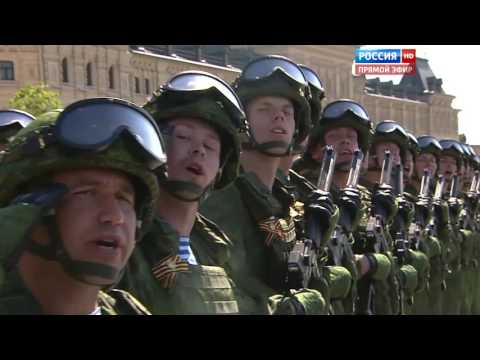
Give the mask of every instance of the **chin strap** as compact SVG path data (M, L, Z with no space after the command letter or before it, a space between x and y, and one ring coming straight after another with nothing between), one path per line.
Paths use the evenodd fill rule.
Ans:
M45 216L42 222L47 228L50 240L49 245L41 245L31 240L29 241L28 250L32 253L50 261L58 261L67 273L77 280L90 285L99 286L103 288L109 288L115 285L121 278L124 272L124 269L119 270L111 266L103 264L85 261L80 261L72 259L67 252L61 239L55 217L55 213ZM97 283L87 280L87 277L96 277L108 280L109 284Z

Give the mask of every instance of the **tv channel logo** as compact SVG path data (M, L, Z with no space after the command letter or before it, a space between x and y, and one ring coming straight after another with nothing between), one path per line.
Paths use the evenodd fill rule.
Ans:
M354 62L356 75L413 75L416 71L416 49L355 49L355 60Z

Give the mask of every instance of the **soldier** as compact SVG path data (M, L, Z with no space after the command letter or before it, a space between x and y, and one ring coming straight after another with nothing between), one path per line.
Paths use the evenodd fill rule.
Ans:
M381 172L386 150L390 152L393 165L401 169L402 163L409 145L409 138L404 129L397 122L386 120L379 123L376 127L370 153L368 171L361 183L374 193L372 204L375 217L379 214L383 217L384 235L383 252L388 255L393 265L391 275L386 282L376 282L376 305L378 313L387 314L407 314L410 310L406 304L412 304L412 297L418 285L418 272L412 264L421 254L413 253L407 249L406 232L413 213L412 205L401 196L395 199L399 192L398 188L394 190L391 185L393 181L386 174L386 179L381 179ZM427 259L423 258L422 272L424 273ZM371 223L374 218L370 218Z
M4 150L9 140L21 129L27 126L31 122L36 119L31 115L26 112L14 109L10 109L8 110L0 110L0 153Z
M472 208L472 222L474 226L475 230L475 241L476 243L474 247L474 260L480 265L480 227L479 200L480 180L477 176L477 181L474 189L475 197L472 198L476 200L474 203L475 204ZM479 270L477 265L477 269L475 272L475 282L473 298L472 309L472 314L476 315L480 315L480 275ZM474 169L476 172L480 172L480 156L476 155L474 157Z
M466 144L461 143L457 141L464 153L463 161L464 169L462 181L463 185L456 194L463 206L458 218L458 227L462 236L461 247L461 259L462 273L465 295L462 301L460 312L463 316L472 314L476 283L476 276L478 264L476 258L478 244L475 232L476 228L473 221L474 217L474 209L476 205L477 199L474 189L471 189L473 178L473 174L474 158L475 154L471 148Z
M442 298L444 287L442 287L443 273L442 247L432 226L433 216L432 205L437 206L433 204L431 199L433 194L431 193L435 183L438 159L441 151L441 146L435 138L430 136L422 136L417 139L418 148L414 153L414 169L413 174L406 189L407 197L411 198L415 206L415 216L413 224L409 228L409 237L410 245L416 250L420 250L428 257L429 265L428 282L424 291L418 292L415 297L415 302L412 309L412 314L417 315L437 315L441 314L441 310Z
M233 85L246 110L249 131L249 135L242 144L241 163L241 173L232 184L211 194L201 206L201 213L212 219L226 232L233 244L231 258L227 265L228 270L239 289L237 298L241 314L266 314L275 311L282 313L309 314L326 313L325 301L319 291L308 289L294 290L287 286L286 277L288 255L296 240L295 226L291 212L292 198L286 195L279 201L272 191L276 173L282 157L291 154L299 139L304 139L310 127L310 111L306 93L308 85L299 67L289 59L278 56L267 56L254 60L248 64Z
M443 194L443 198L448 204L449 215L448 228L448 241L448 254L447 258L449 269L446 279L446 285L447 289L445 294L442 313L450 315L456 315L460 314L463 300L466 295L464 273L462 270L462 247L467 240L464 232L460 232L459 216L463 208L463 202L458 197L458 191L453 190L456 179L459 190L462 185L462 179L464 171L463 160L464 153L462 147L456 140L444 139L439 141L442 148L439 164L439 173L445 176L447 189Z
M311 181L315 182L326 144L332 146L338 154L331 191L332 196L336 204L340 207L341 231L345 233L348 241L346 248L350 247L349 243L353 243L355 236L359 236L359 225L365 217L368 217L366 199L370 196L364 187L358 186L357 189L346 188L350 167L355 150L360 149L365 155L368 151L373 132L372 124L366 111L357 103L351 100L338 100L327 105L320 120L317 125L312 131L306 151L302 158L295 162L294 169ZM342 303L334 302L336 313L354 313L357 295L356 283L361 277L379 280L387 278L391 265L387 256L368 252L364 254L354 254L346 250L342 263L348 270L353 280L351 287L344 299L337 299Z
M309 203L309 198L312 197L317 188L316 186L291 168L294 159L303 153L308 140L308 134L306 134L305 140L299 139L300 145L293 151L292 155L287 155L281 158L280 164L274 184L273 190L274 194L283 191L291 194L294 199L294 203L293 207L296 213L297 232L308 237L308 230L305 226L305 203ZM328 265L320 264L321 275L317 282L318 287L325 299L331 314L335 314L344 313L343 309L342 300L346 298L350 291L353 281L350 272L342 266ZM312 95L309 102L311 111L311 122L313 126L317 124L320 119L322 106L321 102L325 96L325 91L322 82L316 73L311 69L303 65L299 65L304 75L308 82L311 95ZM321 199L332 204L325 203L322 207L331 207L333 212L332 221L324 225L332 227L338 216L338 207L332 203L331 198L318 196L317 200ZM321 261L326 261L325 256Z
M176 75L157 90L144 108L151 113L163 133L167 143L167 160L166 167L158 170L160 193L156 207L156 216L153 226L134 253L123 285L151 309L153 314L235 314L239 311L235 296L232 282L223 269L229 258L231 245L229 240L217 225L198 213L199 201L214 187L220 190L235 179L238 170L240 149L239 133L247 129L244 111L237 96L227 83L211 74L195 71L188 71Z
M325 97L325 90L323 84L318 75L310 68L304 65L298 64L304 76L307 81L310 94L309 100L311 119L311 128L315 127L321 116L322 105L322 101ZM298 145L293 149L292 154L282 157L280 163L277 176L278 179L285 184L291 180L294 183L298 183L299 187L300 188L304 187L300 184L303 182L303 178L298 178L298 174L291 169L294 160L305 151L305 145L307 144L308 140L309 131L306 131L303 139L297 139ZM302 194L304 199L306 194Z
M415 158L419 153L420 150L417 138L413 134L408 132L407 134L409 138L409 146L406 152L405 151L405 156L403 160L403 166L404 172L403 170L404 180L404 191L407 193L412 195L416 193L412 184L413 178L415 171Z
M150 314L141 304L126 292L119 290L103 291L111 288L119 281L137 240L141 239L142 233L152 220L153 200L158 192L156 178L152 170L166 161L159 131L151 117L141 108L120 99L99 98L77 101L60 113L55 112L42 116L19 132L8 146L0 167L0 215L2 239L0 259L7 276L0 289L0 313L8 314Z

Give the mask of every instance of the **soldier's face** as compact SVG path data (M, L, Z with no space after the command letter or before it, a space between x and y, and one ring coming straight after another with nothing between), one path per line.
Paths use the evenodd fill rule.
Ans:
M429 170L431 175L434 176L436 175L437 167L437 162L436 158L433 154L427 153L423 153L418 156L417 157L415 161L415 169L417 176L421 179L423 175L423 173L425 169Z
M410 180L413 174L414 168L414 161L412 153L409 151L407 151L405 156L404 167L404 181L407 182Z
M352 160L354 151L358 149L358 135L356 130L346 127L338 127L326 131L324 138L325 145L329 145L334 148L336 155L336 164L345 164L344 167L348 169ZM317 161L321 161L323 156L323 149L318 144L311 156Z
M448 155L442 155L441 157L440 155L439 169L439 173L444 175L446 179L447 180L451 180L454 174L457 174L458 169L457 167L457 163L456 159L452 156Z
M390 142L382 142L377 144L375 148L376 156L377 157L379 166L381 167L383 163L385 151L387 150L390 151L391 156L390 154L392 161L393 159L392 165L397 165L401 164L400 148L399 147L396 143Z
M219 170L221 149L221 140L216 130L202 120L193 118L178 118L169 122L171 129L171 133L168 139L167 152L167 165L168 179L182 181L191 182L205 189L213 182Z
M108 265L120 271L126 264L134 248L135 242L136 221L135 202L135 191L129 178L121 172L99 169L83 169L77 170L64 171L53 175L53 181L64 184L70 189L56 209L56 218L60 236L69 255L75 260L86 261ZM96 283L104 281L108 284L108 280L94 279Z
M261 144L265 143L278 142L278 146L267 150L273 154L283 154L292 141L295 129L294 108L293 103L288 99L282 97L272 96L263 96L256 98L249 102L246 108L247 113L247 117L251 131L257 143Z

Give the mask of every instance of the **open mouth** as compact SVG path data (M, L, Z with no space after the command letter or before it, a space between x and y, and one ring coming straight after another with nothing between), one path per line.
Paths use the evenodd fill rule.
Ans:
M193 164L186 167L187 171L188 171L198 176L201 175L203 175L203 170L200 165L194 164Z
M113 239L102 239L95 241L95 243L98 246L103 248L115 250L119 248L119 242Z
M287 132L282 128L276 127L271 130L272 133L277 134L285 135Z
M353 152L349 150L344 150L342 151L341 151L339 155L348 156L353 154Z

